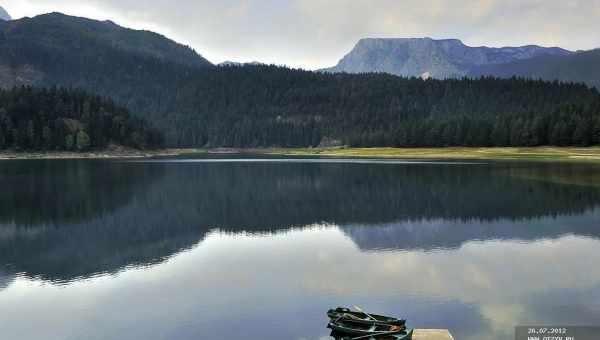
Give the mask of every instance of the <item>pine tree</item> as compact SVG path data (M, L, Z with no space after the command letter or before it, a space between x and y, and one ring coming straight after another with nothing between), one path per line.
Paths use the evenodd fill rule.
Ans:
M544 117L539 117L539 116L534 118L534 119L530 126L531 134L531 139L530 146L538 146L547 144L547 139L548 141L547 134L548 134L546 124Z
M596 117L595 122L593 126L592 137L592 141L594 145L600 145L600 115Z
M11 131L10 135L11 135L12 146L13 148L18 150L21 149L22 144L20 144L20 135L19 130L13 127L10 131Z
M35 149L37 146L36 139L34 123L30 119L27 125L26 138L23 142L22 145L26 148Z
M74 142L74 140L73 135L69 134L65 136L65 150L69 151L73 150Z
M85 131L81 130L77 133L76 140L76 144L77 150L82 151L89 149L90 145L90 137Z
M591 121L584 119L579 119L573 134L573 144L581 146L587 146L591 145L592 141L593 126Z
M49 150L52 149L53 145L52 140L52 133L50 128L47 125L43 127L42 135L43 145L43 146L45 150Z
M499 147L504 146L508 146L510 142L509 136L510 136L508 125L504 120L500 118L496 118L493 129L491 135L491 142L493 146L497 146Z
M564 121L558 121L554 126L551 134L550 143L557 146L565 146L570 145L571 141L571 137L569 135L569 131L568 127Z

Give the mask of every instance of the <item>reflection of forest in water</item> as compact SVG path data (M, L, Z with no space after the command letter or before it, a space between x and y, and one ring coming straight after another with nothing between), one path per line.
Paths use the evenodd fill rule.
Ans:
M420 165L295 163L192 163L188 164L156 163L125 163L101 161L33 161L3 163L0 169L0 263L8 271L51 280L70 280L100 273L117 271L128 265L146 265L158 262L198 243L210 229L217 228L233 232L271 232L321 223L345 225L342 229L365 249L388 247L403 249L439 247L456 247L471 239L512 238L529 240L571 233L590 236L599 236L588 216L600 201L600 190L596 187L556 180L562 176L570 181L587 176L597 170L593 166L568 164ZM379 245L381 237L394 241L391 245ZM569 223L554 222L572 216Z

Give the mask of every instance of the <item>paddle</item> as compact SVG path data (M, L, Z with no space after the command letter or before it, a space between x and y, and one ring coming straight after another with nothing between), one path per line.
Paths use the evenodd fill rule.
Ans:
M355 309L360 312L366 315L370 318L375 321L379 321L378 320L362 310L361 308L355 305L354 307L353 305L354 309Z

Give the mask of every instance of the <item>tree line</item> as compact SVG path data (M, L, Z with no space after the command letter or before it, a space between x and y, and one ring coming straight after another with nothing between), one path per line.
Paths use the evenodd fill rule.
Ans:
M137 148L154 148L163 146L162 134L150 126L142 119L132 116L128 110L100 97L91 95L79 90L60 88L15 87L9 90L0 90L0 149L82 151L106 148L110 144L122 145Z
M268 66L247 66L203 70L202 74L186 82L177 92L171 113L155 118L164 130L169 143L182 146L230 146L234 147L261 146L317 146L325 141L359 147L387 146L410 147L433 146L506 146L573 145L586 146L600 144L600 96L597 90L580 84L521 79L501 79L491 78L426 81L380 74L351 75L347 74L332 75Z

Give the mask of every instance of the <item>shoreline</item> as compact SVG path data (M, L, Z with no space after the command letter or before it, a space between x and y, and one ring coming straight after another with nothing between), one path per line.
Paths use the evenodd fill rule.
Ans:
M35 152L0 151L0 161L13 160L33 160L86 159L138 159L160 157L172 157L190 154L191 155L203 154L207 153L207 149L173 149L145 150L125 149L123 150L103 150L84 152L64 152L60 151L42 152L43 151Z
M409 148L354 148L334 147L330 148L218 148L211 149L201 148L174 148L155 150L138 150L132 149L102 150L86 152L20 152L5 150L0 152L0 160L30 160L37 159L41 160L64 159L140 159L147 158L208 155L252 155L294 157L363 158L406 159L429 160L501 160L524 161L559 161L582 162L600 162L600 147L526 147L516 148L512 147L494 148L485 147Z
M554 147L544 146L542 147L456 147L434 148L393 148L389 147L373 148L346 148L342 147L334 148L292 149L270 149L262 154L285 156L313 156L338 158L342 157L349 158L373 158L396 159L435 160L451 160L530 161L573 162L589 162L600 163L600 147Z

